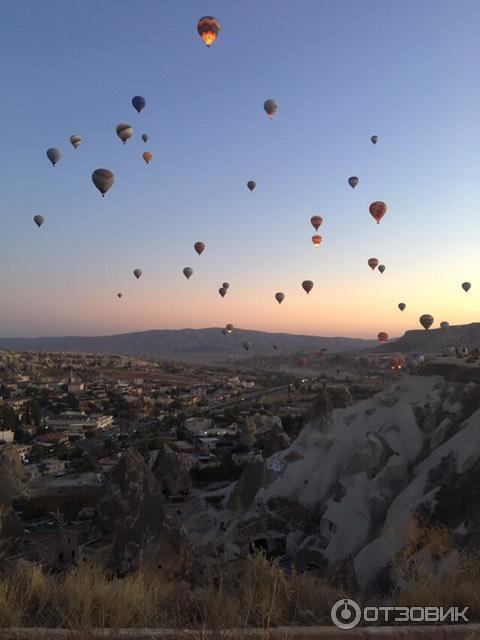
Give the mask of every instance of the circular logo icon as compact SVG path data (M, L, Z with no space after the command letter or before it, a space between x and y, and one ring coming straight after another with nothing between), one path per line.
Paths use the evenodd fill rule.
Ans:
M360 621L361 617L361 610L358 604L354 601L350 599L343 599L338 601L332 606L331 613L331 618L333 622L338 628L346 630L356 627Z

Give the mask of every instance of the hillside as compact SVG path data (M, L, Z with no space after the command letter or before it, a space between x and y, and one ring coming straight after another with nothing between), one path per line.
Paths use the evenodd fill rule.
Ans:
M427 331L423 329L413 330L406 331L404 335L390 344L388 343L383 347L384 351L397 351L402 353L415 352L438 352L448 345L452 345L458 347L466 347L470 349L474 347L480 347L480 322L464 325L457 325L451 326L447 329L431 329Z
M365 349L374 345L376 341L338 337L325 337L263 332L238 329L230 336L223 335L220 328L201 329L155 330L106 336L90 337L73 336L59 337L20 338L0 338L0 348L24 351L77 352L142 356L191 361L207 361L243 358L246 353L242 345L246 341L252 344L250 354L261 355L271 355L275 353L273 345L284 353L298 353L304 351L326 349L330 352L340 352L355 349Z

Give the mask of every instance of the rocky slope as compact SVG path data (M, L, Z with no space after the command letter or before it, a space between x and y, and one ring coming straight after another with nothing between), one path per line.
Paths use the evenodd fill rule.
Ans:
M405 376L376 396L342 409L332 410L327 397L319 398L299 436L286 448L263 460L260 456L247 467L239 481L230 487L224 500L224 510L214 518L208 512L202 517L203 531L197 530L197 539L207 552L220 545L227 560L247 554L252 542L304 568L318 568L330 574L347 576L352 586L365 592L381 580L389 584L392 562L408 541L409 524L414 516L420 516L429 524L444 524L450 531L454 545L463 548L480 548L480 492L478 488L478 473L480 469L480 386L449 382L439 376ZM195 522L191 522L191 532L195 535Z
M0 549L11 540L21 536L23 533L23 528L12 507L12 501L24 495L26 489L27 479L20 459L13 447L7 446L0 450Z

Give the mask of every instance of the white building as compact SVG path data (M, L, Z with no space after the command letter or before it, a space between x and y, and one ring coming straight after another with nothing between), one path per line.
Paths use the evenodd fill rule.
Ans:
M0 441L2 441L8 444L10 444L14 442L14 432L10 430L3 430L1 431L0 432Z

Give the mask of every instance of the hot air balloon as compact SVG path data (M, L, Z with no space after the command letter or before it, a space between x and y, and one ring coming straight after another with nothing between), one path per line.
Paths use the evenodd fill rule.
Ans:
M41 215L35 215L33 219L37 226L40 227L41 227L44 222L44 217Z
M100 168L96 170L92 173L92 180L94 184L103 196L104 197L105 193L111 188L114 183L114 174L107 169Z
M246 351L248 351L251 345L251 343L250 343L246 341L247 342L243 342L243 346Z
M193 269L189 267L185 267L183 270L183 273L188 280L193 274Z
M447 330L450 326L449 322L445 321L441 321L443 322L440 322L440 328L443 330Z
M375 258L371 258L368 260L368 264L371 268L373 270L377 267L379 260Z
M468 292L471 287L471 283L469 282L463 282L462 285L461 285L465 292Z
M277 292L275 295L275 298L280 305L283 301L285 297L285 294L281 292Z
M369 209L370 213L375 220L378 225L385 214L387 210L387 206L384 202L380 201L375 201L370 205Z
M194 248L198 255L201 255L205 248L205 244L202 242L199 241L194 244Z
M133 135L133 129L130 124L122 123L116 127L116 131L117 135L121 140L124 145L128 139Z
M139 269L135 269L133 272L134 276L138 279L141 277L142 273L143 272Z
M117 293L117 297L120 298L122 298L122 293Z
M317 231L323 222L323 218L322 217L318 215L313 215L315 216L312 216L310 221L312 225L315 229Z
M359 181L359 178L355 176L353 176L348 179L348 184L353 188L354 188L358 185Z
M46 153L46 154L48 158L51 162L54 167L60 160L62 156L62 154L60 150L56 148L49 148Z
M134 96L131 101L133 106L138 113L140 113L146 105L146 99L141 96Z
M395 370L401 370L405 365L405 358L400 354L398 354L391 357L388 362L390 369Z
M216 39L219 33L220 29L220 24L218 20L211 16L205 16L199 20L197 26L197 30L200 36L203 40L207 47L210 47Z
M385 332L380 332L377 337L381 345L383 345L387 342L388 338L388 334Z
M317 247L321 244L322 240L322 236L318 235L313 235L311 240L315 247Z
M429 314L423 314L419 319L420 324L427 330L430 328L434 321L434 318Z
M226 295L227 291L224 287L220 287L218 291L220 295L222 298Z
M278 108L276 101L272 99L269 99L264 102L264 109L270 119L272 119L276 112Z
M147 164L152 160L153 156L153 154L147 151L143 153L142 156L144 160Z
M302 282L302 288L306 291L307 295L313 288L314 284L313 282L309 280L306 280Z
M251 180L247 182L247 186L250 191L252 191L254 190L256 186L256 182Z
M228 290L230 286L228 282L224 282L223 284L222 282L222 287L227 290Z
M406 304L404 303L400 303L399 302L398 307L402 312L406 308Z
M145 143L148 141L148 134L145 133L141 135L142 139Z
M379 272L383 274L383 272L384 272L386 268L385 265L382 264L378 266L378 268Z
M370 137L372 143L375 144L378 142L379 136L377 135L373 135L372 137L371 135L371 139Z
M230 323L225 326L226 330L229 335L233 332L234 328L233 324Z
M73 135L70 137L70 141L74 148L76 149L82 142L82 138L78 135Z

